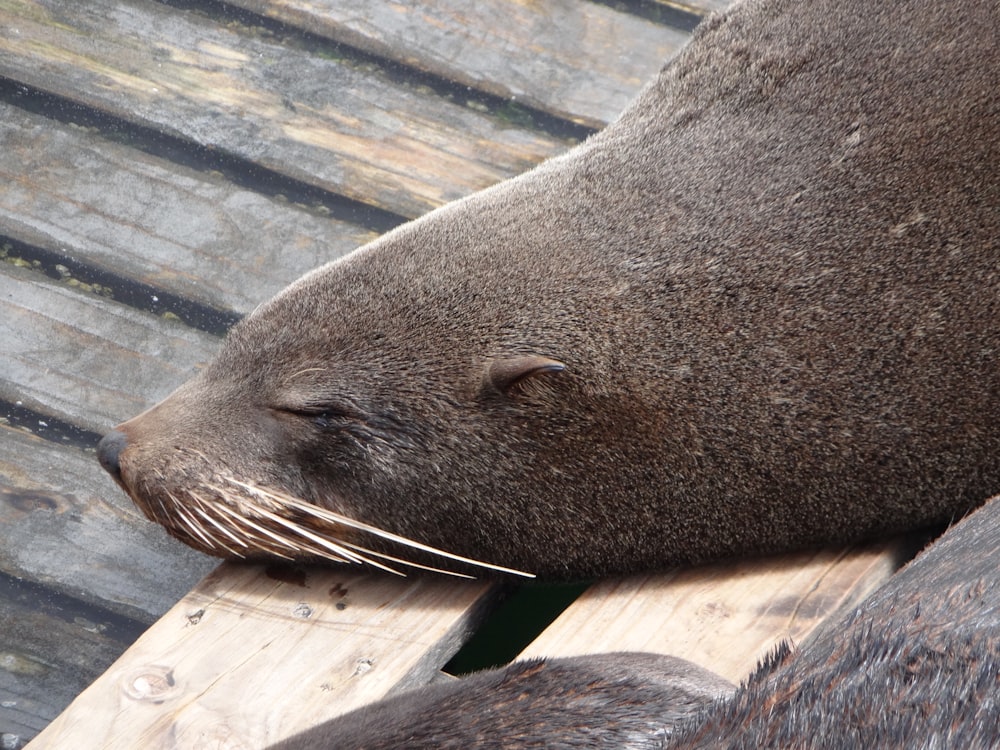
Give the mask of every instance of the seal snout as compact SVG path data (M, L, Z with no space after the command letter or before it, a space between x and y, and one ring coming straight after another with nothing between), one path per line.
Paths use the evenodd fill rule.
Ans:
M120 455L127 445L128 439L125 433L117 430L113 430L104 436L98 444L97 449L98 459L101 465L117 482L121 483Z

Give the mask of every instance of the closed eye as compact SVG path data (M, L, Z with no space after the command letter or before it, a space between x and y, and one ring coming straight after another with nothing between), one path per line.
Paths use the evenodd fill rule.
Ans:
M282 408L278 410L312 422L318 427L327 429L348 423L362 421L362 415L355 410L339 405L324 404L324 405L309 406L294 408Z

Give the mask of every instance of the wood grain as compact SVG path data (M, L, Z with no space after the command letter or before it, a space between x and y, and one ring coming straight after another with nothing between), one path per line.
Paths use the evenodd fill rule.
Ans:
M347 61L328 59L257 38L250 32L152 2L95 0L84 5L43 3L37 0L13 0L0 6L0 74L83 103L120 118L246 159L301 181L411 218L522 171L567 147L567 141L520 128L413 88L396 85L377 73Z
M149 625L166 611L202 577L217 565L217 561L193 550L167 536L162 528L148 521L99 468L94 453L60 445L0 424L0 570L11 576L40 583L50 589Z
M101 137L98 133L52 120L0 102L0 210L4 235L71 257L104 271L135 280L212 307L247 313L300 275L373 239L377 233L230 183L220 175L191 169Z
M0 263L0 349L5 353L0 375L0 397L47 414L59 415L77 425L100 433L158 401L192 375L195 366L208 360L219 344L219 339L166 319L115 304L95 294L87 294L31 270Z
M0 423L0 593L0 734L33 737L111 664L135 639L218 563L169 538L162 529L148 522L98 468L93 453L54 443Z
M506 0L441 0L431 3L368 2L362 14L355 3L344 0L230 0L230 4L285 22L389 60L592 127L601 127L616 117L632 97L687 40L688 34L600 4L578 0L542 3L510 2Z
M656 4L674 7L699 15L706 15L712 12L721 12L734 3L737 0L655 0Z
M109 620L108 613L87 608L78 601L54 595L46 589L0 573L0 719L0 746L19 748L14 738L33 736L58 714L73 698L115 660L141 631L141 626L129 628Z

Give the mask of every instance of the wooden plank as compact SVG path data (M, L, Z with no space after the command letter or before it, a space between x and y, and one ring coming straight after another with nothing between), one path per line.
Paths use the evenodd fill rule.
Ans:
M521 656L562 656L620 650L646 651L683 657L735 682L746 678L758 661L784 639L800 643L827 616L842 607L857 603L895 572L912 550L907 542L898 540L843 550L826 550L712 565L599 582L575 602L524 651Z
M125 276L210 306L246 313L300 275L375 238L376 232L233 184L216 174L197 171L105 139L91 130L66 125L0 102L0 207L1 232L15 239L75 258L107 272Z
M162 528L149 522L100 469L93 453L54 443L0 424L0 528L0 572L39 583L50 589L147 624L162 614L219 562L189 548L169 537Z
M209 360L220 340L177 323L125 307L49 279L36 272L0 263L0 348L5 354L0 375L0 397L47 414L61 415L67 421L100 433L160 400L191 375L195 364Z
M26 740L35 735L111 664L143 631L218 563L169 538L162 529L148 522L99 468L93 453L53 443L0 423L0 567L0 733Z
M339 570L300 570L297 580L278 581L256 566L225 565L207 578L135 643L133 647L34 740L32 750L73 747L77 749L139 747L149 750L215 746L259 748L330 717L377 699L392 690L428 682L456 648L492 593L488 584L432 578L406 580Z
M0 423L0 609L0 733L26 740L41 730L120 655L143 630L187 592L217 562L169 538L163 530L147 521L99 468L93 452L56 444Z
M229 3L404 65L592 127L600 127L615 118L635 94L686 41L689 34L598 4L578 0L555 3L512 3L505 0L438 0L434 3L414 4L380 1L366 3L364 14L349 0L230 0Z
M737 0L652 0L658 5L677 8L687 12L703 16L713 12L722 12Z
M303 182L410 217L522 171L567 147L568 141L518 127L425 93L416 87L403 87L347 61L328 59L254 37L250 30L226 27L210 19L143 0L97 0L87 3L14 0L0 7L0 74L129 120L260 164Z
M0 738L0 747L21 748L23 742L38 732L62 710L77 694L106 669L146 626L112 616L106 611L84 605L68 597L61 597L48 589L0 574Z

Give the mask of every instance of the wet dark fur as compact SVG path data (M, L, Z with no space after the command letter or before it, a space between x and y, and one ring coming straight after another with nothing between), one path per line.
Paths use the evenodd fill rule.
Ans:
M716 675L678 658L648 654L622 653L562 659L518 662L506 668L479 673L455 683L442 684L409 693L352 712L330 723L275 745L270 750L298 750L335 748L342 750L394 750L417 746L442 750L465 750L470 747L566 748L605 747L623 750L660 747L678 725L716 699L729 694L736 688ZM487 706L470 705L469 695L489 701Z
M1000 489L1000 275L1000 70L998 9L994 2L752 0L702 25L694 39L616 123L572 152L529 173L441 209L298 281L235 327L215 361L156 409L123 425L101 455L139 505L189 544L206 547L174 518L164 498L185 499L223 472L442 548L551 577L586 577L857 539L952 519Z
M406 694L320 725L275 747L284 750L423 748L659 748L682 750L740 748L964 748L1000 747L1000 500L996 500L957 525L857 609L828 623L798 651L779 648L735 694L703 671L693 674L704 688L692 698L680 688L691 686L691 677L674 684L685 663L650 654L610 654L572 659L572 665L546 672L533 663L523 663L454 683Z

